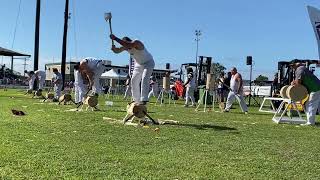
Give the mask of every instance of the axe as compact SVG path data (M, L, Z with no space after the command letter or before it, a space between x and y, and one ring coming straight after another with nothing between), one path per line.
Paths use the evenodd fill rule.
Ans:
M114 34L112 32L112 28L111 23L112 15L110 11L109 13L105 13L104 16L105 19L108 23L109 21L109 24L110 34ZM112 46L114 46L114 40L112 40Z

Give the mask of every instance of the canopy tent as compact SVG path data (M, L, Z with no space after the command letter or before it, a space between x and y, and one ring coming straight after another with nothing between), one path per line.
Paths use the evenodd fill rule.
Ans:
M103 79L126 79L126 78L128 74L120 70L116 71L115 69L112 69L102 74L100 78Z
M124 72L119 69L117 71L114 69L112 69L106 72L101 75L100 79L109 79L109 83L110 83L107 94L111 94L111 92L114 92L114 94L118 94L116 93L120 92L120 88L121 88L119 84L120 80L122 80L126 79L128 74Z
M13 60L16 59L20 59L18 58L14 58L14 56L26 57L30 58L28 57L31 57L31 55L21 53L11 50L0 47L0 56L10 56L11 58L11 70L13 70ZM24 57L23 59L25 59Z

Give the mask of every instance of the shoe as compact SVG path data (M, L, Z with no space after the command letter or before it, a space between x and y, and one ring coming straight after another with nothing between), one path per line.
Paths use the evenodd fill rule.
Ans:
M302 126L312 126L316 125L309 122L308 122L304 124L299 124Z
M193 103L192 107L196 107L195 103L194 105Z
M187 103L186 105L185 103L184 107L188 107Z
M249 113L247 111L243 113L247 115Z
M229 110L225 109L221 112L229 112Z

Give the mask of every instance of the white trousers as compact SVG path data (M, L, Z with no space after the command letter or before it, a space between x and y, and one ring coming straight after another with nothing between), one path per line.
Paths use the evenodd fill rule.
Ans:
M129 84L126 88L126 90L124 96L125 100L128 96L131 96L131 87Z
M191 100L191 104L194 105L195 105L195 101L194 94L195 88L193 87L186 87L186 91L185 98L186 102L185 100L185 105L188 105L189 101L189 99Z
M33 90L34 82L34 80L30 79L32 80L29 80L28 84L29 82L29 90Z
M45 77L41 77L39 81L39 89L43 89L45 84Z
M58 99L59 99L59 98L61 95L62 85L54 85L55 98Z
M153 60L151 60L146 63L147 64L141 64L135 63L132 77L131 81L132 93L133 97L133 101L137 102L144 101L148 101L149 85L150 78L152 74L155 64ZM141 86L140 84L141 82Z
M307 118L307 123L313 124L314 125L315 123L316 113L319 106L320 100L320 91L316 91L318 92L311 92L309 96L309 100L307 101L305 105Z
M93 80L93 84L92 89L93 93L100 94L102 91L101 84L100 86L100 81L99 81L102 74L105 70L106 68L101 61L97 65L96 69L93 70L94 74Z
M74 85L75 99L75 103L79 103L83 101L84 95L86 92L85 92L86 90L84 85L83 84L79 84L75 83Z
M236 94L232 91L230 91L227 98L226 107L225 109L229 111L235 99L237 99L238 102L243 112L247 112L248 110L246 103L243 96L239 94Z
M151 96L158 97L158 89L156 89L152 88L148 95L148 98L149 100Z

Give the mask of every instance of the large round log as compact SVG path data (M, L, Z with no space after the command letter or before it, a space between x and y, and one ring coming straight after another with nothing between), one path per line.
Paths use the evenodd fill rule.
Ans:
M98 103L98 98L95 96L88 96L85 101L85 104L87 104L91 107L96 107Z
M72 101L71 100L72 98L70 94L65 94L61 96L60 95L59 102L65 101L66 102Z
M289 85L285 85L287 86L283 86L280 91L280 96L283 98L288 99L289 98L286 93L287 89L288 89Z
M308 96L308 92L306 88L302 85L296 85L294 86L289 86L286 91L286 94L288 98L295 102L300 101L301 101L307 97Z
M54 99L54 94L52 93L47 93L47 99Z
M131 103L131 104L127 106L127 113L131 115L133 115L138 118L141 118L145 117L145 113L147 112L147 107L144 105L143 105L136 103Z
M35 92L36 97L37 96L42 96L42 92L38 90Z

